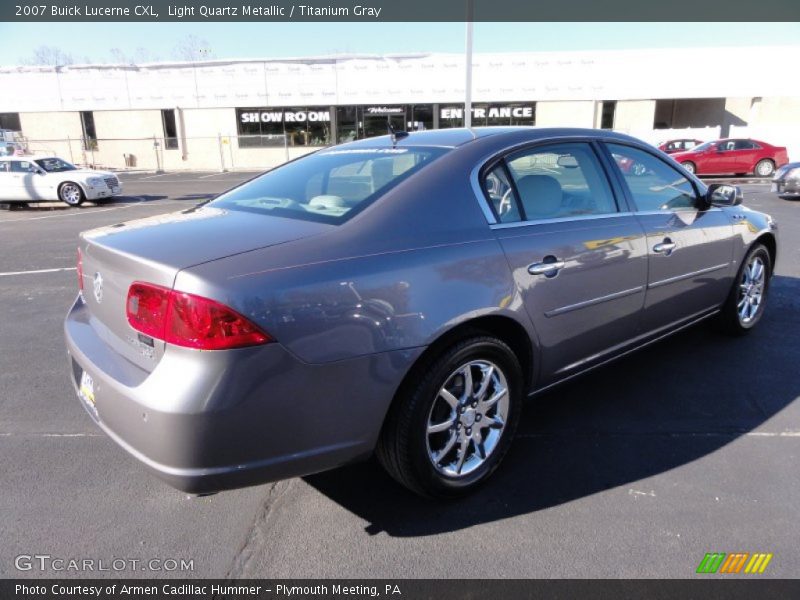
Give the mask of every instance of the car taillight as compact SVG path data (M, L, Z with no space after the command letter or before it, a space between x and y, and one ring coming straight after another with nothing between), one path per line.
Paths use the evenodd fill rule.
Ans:
M129 324L138 331L147 335L161 340L165 339L165 331L168 308L171 292L168 288L139 282L134 282L129 289L126 304L126 313Z
M84 288L83 275L82 256L82 252L79 246L78 248L77 253L77 265L76 267L79 287L79 291L82 292Z
M210 299L142 282L134 282L129 289L126 306L128 322L137 331L172 344L192 348L208 350L220 350L264 344L274 340L247 319L225 305Z

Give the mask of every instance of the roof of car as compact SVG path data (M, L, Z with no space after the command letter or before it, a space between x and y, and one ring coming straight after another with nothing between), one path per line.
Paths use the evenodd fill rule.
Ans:
M407 136L396 139L396 146L434 146L455 148L474 140L491 136L517 135L527 132L531 140L549 137L573 137L580 136L618 140L629 140L634 139L629 136L608 130L580 128L542 128L530 126L518 126L504 127L493 127L455 128L410 132ZM367 138L342 144L342 147L357 148L373 147L391 144L391 139L389 135Z

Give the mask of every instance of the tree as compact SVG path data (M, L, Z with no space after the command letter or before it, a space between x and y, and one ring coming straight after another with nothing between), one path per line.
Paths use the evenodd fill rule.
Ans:
M188 61L197 61L215 57L210 47L210 43L206 40L191 34L180 40L175 46L173 50L173 54L176 59Z
M21 64L39 66L61 66L74 64L74 60L71 54L65 52L58 47L42 45L34 49L32 57L23 60Z
M147 49L140 46L131 54L127 53L121 49L117 47L110 49L109 51L111 62L117 64L136 65L151 62L156 62L159 60L158 56L152 53Z
M128 64L134 62L119 48L116 47L109 50L111 56L112 62L119 64Z

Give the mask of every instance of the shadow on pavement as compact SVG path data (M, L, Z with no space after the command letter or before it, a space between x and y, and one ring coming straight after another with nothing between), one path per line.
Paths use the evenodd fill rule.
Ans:
M383 531L393 536L426 536L534 512L647 478L702 458L759 426L799 397L800 382L795 373L800 360L800 278L775 276L767 310L759 327L747 336L731 339L702 324L528 401L515 442L500 468L481 490L467 498L451 502L437 502L416 497L389 478L375 460L304 478L311 486L371 524L365 528L370 535Z
M184 201L204 201L209 200L217 196L219 194L207 193L197 193L193 194L188 194L174 198L174 200Z

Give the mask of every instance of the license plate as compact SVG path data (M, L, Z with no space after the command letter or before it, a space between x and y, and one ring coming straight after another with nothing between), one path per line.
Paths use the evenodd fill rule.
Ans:
M93 379L85 370L82 374L79 389L79 394L86 402L92 406L95 404L94 385Z

